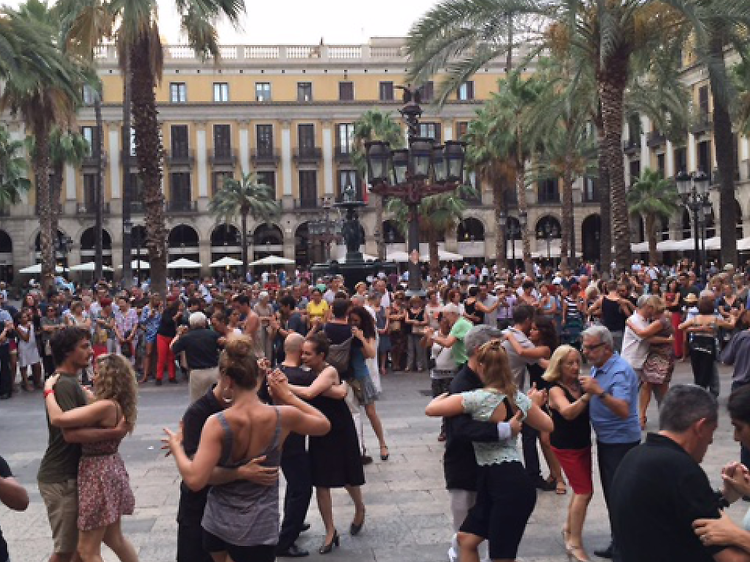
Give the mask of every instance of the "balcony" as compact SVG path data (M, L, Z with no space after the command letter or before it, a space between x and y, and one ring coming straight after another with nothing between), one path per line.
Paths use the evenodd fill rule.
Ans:
M272 149L271 150L265 149L261 150L257 149L251 154L251 161L257 166L270 166L277 167L280 159L278 152Z
M322 157L322 152L321 148L317 147L301 147L294 150L294 159L299 163L315 163L319 162Z
M718 167L712 169L711 174L709 175L710 185L719 187L720 182L720 173ZM740 171L739 167L734 168L733 181L737 182L741 181Z
M83 202L76 202L76 215L86 215L93 216L95 213L95 206L93 202L87 203ZM102 215L110 215L110 203L106 202L102 204Z
M340 163L349 163L351 160L351 155L353 151L352 147L340 146L335 146L335 160Z
M166 208L168 212L177 213L197 213L198 209L198 205L197 201L185 200L171 200L166 203Z
M85 156L83 159L81 164L83 168L99 168L99 163L95 155L93 153ZM102 151L102 166L107 166L107 155L106 151Z
M654 148L666 144L666 135L660 131L654 131L647 134L647 144L650 148Z
M626 155L630 155L634 154L638 152L640 148L640 140L637 138L629 138L623 141L623 150Z
M312 211L317 211L320 209L318 199L314 198L302 198L294 200L294 206L295 210Z
M713 116L712 112L702 111L699 114L692 118L689 128L690 133L697 134L705 133L711 131L713 127Z
M192 167L194 160L194 155L192 150L181 150L179 151L165 151L165 161L170 168L185 167Z
M210 162L212 166L216 168L221 167L234 168L236 165L237 158L235 149L223 149L221 150L215 150L210 156Z

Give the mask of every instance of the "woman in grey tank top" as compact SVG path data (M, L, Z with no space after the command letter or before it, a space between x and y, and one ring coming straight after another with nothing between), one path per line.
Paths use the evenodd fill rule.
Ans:
M264 405L259 398L256 390L262 378L251 338L243 335L230 339L220 359L219 370L226 390L224 400L233 402L231 407L210 417L205 424L198 449L192 461L186 456L181 445L182 435L165 429L167 443L185 484L193 491L199 491L206 487L214 467L234 468L259 457L265 457L263 464L278 467L280 460L281 446L289 432L305 435L322 436L330 430L329 420L315 408L293 395L283 374L275 373L269 377L268 385L277 406ZM270 562L274 560L279 530L279 501L278 482L273 486L263 486L250 481L240 480L214 486L210 489L202 523L204 549L217 560L224 560L228 554L234 562Z

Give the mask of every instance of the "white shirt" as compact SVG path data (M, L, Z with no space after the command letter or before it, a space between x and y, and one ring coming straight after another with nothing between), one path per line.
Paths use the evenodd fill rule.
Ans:
M641 369L647 357L649 350L649 344L647 340L640 338L626 323L626 326L623 338L622 350L620 354L626 361L628 361L633 369ZM649 321L642 316L637 310L629 319L635 326L641 330L647 329Z
M524 357L516 353L512 345L507 341L503 341L502 345L507 354L511 371L520 391L525 388L526 365L536 363L538 359ZM530 349L535 347L524 333L513 328L502 331L505 334L512 333L521 347Z

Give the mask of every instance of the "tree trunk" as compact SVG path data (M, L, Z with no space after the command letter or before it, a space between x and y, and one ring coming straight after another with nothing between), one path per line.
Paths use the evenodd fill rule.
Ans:
M103 235L102 231L103 227L103 204L104 176L103 169L104 165L103 158L103 133L101 109L101 101L97 93L94 106L96 118L97 141L93 149L94 156L97 163L97 176L95 184L95 192L94 196L95 208L95 218L94 237L95 241L94 254L94 278L97 283L103 277Z
M507 225L501 225L501 217L505 211L504 204L504 186L498 178L493 178L494 217L495 219L496 245L495 255L498 272L502 269L507 269L507 244L506 231Z
M242 250L242 283L246 282L249 262L248 257L247 232L247 226L248 212L241 212L241 224L242 232L241 230Z
M45 295L54 286L55 266L54 239L52 229L52 206L49 177L50 162L49 123L40 112L34 116L33 129L36 146L36 152L33 165L37 189L37 202L39 210L40 231L41 267L41 282L42 290Z
M167 257L166 234L164 211L164 195L162 189L162 166L163 152L155 96L155 80L149 59L150 44L148 39L141 37L130 51L132 108L133 123L136 134L136 151L139 173L143 182L143 199L145 214L146 244L149 252L151 284L152 290L163 295L166 293Z
M649 250L649 260L651 264L658 264L659 262L657 252L657 239L655 225L656 227L656 216L649 214L644 217L645 227Z
M726 102L726 94L721 95L721 87L717 82L729 80L726 71L723 52L724 48L722 37L718 34L711 40L711 54L715 60L721 61L721 69L713 71L718 75L711 73L711 88L714 107L713 122L716 157L719 174L720 196L720 216L721 258L722 264L732 263L737 265L737 239L736 228L737 222L735 200L734 171L734 153L736 149L733 136L731 119ZM702 269L704 264L698 264Z
M575 250L572 246L572 238L574 225L573 222L573 210L572 177L570 171L564 171L562 178L562 207L561 209L562 215L560 253L561 261L561 268L566 268L571 266L570 253Z
M520 128L517 128L517 150L515 166L515 176L519 213L527 213L526 187L525 184L525 164L522 147L522 140ZM526 275L533 276L533 266L531 258L528 217L527 215L527 223L521 227L521 232L523 247L523 258Z
M513 12L506 14L508 29L507 27L508 33L507 39L508 45L508 49L506 55L506 75L512 71L513 63L513 45L514 37L513 16Z
M132 191L130 156L131 152L131 98L130 75L130 55L128 49L124 49L124 60L122 64L124 80L123 85L123 115L122 138L122 183L123 187L122 200L122 218L123 240L122 246L123 258L122 283L124 288L130 288L133 282L132 259L132 224L131 213ZM138 283L143 283L140 278Z
M612 259L611 216L609 172L608 167L605 146L603 125L600 120L597 124L598 164L598 194L600 206L600 270L604 279L609 279L610 267Z
M628 270L631 263L629 217L626 201L626 189L622 148L623 110L623 100L628 74L628 57L614 55L604 62L599 74L598 79L604 129L604 142L610 186L612 230L615 249L615 259L618 270Z
M54 241L57 237L57 233L59 229L59 219L61 212L61 207L60 202L64 169L64 162L54 163L50 184L50 231L54 246Z

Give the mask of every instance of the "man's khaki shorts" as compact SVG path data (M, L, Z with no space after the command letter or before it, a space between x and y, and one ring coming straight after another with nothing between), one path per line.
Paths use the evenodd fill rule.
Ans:
M39 490L46 507L54 542L54 552L60 554L74 553L77 549L78 539L78 531L77 527L78 507L77 480L72 479L57 483L46 483L38 482Z

